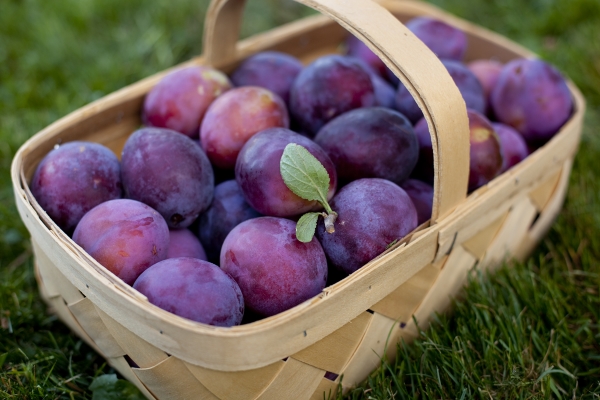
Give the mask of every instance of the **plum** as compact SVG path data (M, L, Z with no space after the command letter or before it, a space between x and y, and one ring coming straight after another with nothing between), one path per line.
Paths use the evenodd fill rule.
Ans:
M487 183L500 174L503 161L500 140L491 123L485 116L476 111L468 109L467 112L469 120L470 138L470 160L469 181L468 187L471 192Z
M280 96L283 101L287 104L289 101L289 94L292 83L303 67L302 63L296 58L288 54L275 51L265 51L253 55L242 62L242 64L231 74L230 78L234 85L239 86L257 86L265 88Z
M193 138L198 138L198 130L203 117L210 104L222 93L233 87L226 75L215 69L205 66L192 66L174 70L162 78L149 92L144 100L142 118L145 125L171 129Z
M68 234L71 233L84 214L100 203L122 197L122 189L120 165L115 154L109 149L101 144L81 141L76 141L61 145L52 150L42 159L35 172L31 182L31 190L38 203L56 224Z
M441 60L458 88L466 104L466 107L472 109L481 113L485 113L486 107L486 100L484 94L482 85L474 74L461 62L450 60ZM396 94L396 109L408 117L413 124L424 116L413 97L404 85L400 82Z
M290 112L298 123L302 131L312 138L324 124L338 115L355 108L374 106L376 101L373 85L369 75L354 59L339 55L328 55L319 58L302 70L293 83L290 94Z
M260 213L264 215L279 217L293 217L320 206L316 201L308 201L294 194L286 185L280 173L280 161L285 147L292 142L304 147L323 164L330 178L330 182L327 199L331 198L336 190L337 178L335 166L325 151L311 139L284 128L271 128L262 131L252 137L244 146L239 154L235 169L236 179L248 204Z
M412 201L417 212L419 226L431 218L434 194L434 190L432 186L419 180L413 179L407 179L401 186L406 192Z
M238 285L229 275L212 263L194 258L181 257L168 259L155 264L142 273L135 282L133 287L148 298L149 302L173 314L198 322L216 326L228 327L241 324L244 312L244 298Z
M207 255L199 239L188 229L170 229L169 234L170 238L167 258L191 257L203 260L207 260Z
M414 126L414 130L419 144L419 153L417 165L413 170L412 177L433 185L434 180L434 160L432 140L429 131L427 122L425 118L421 118Z
M514 129L507 125L500 123L491 123L500 140L501 147L503 158L503 162L501 172L502 173L506 171L523 160L530 154L526 143L522 136Z
M100 204L86 213L80 221L73 234L73 240L98 262L129 285L133 284L139 275L152 265L166 259L169 246L169 229L164 219L158 212L147 205L135 200L125 199L115 199Z
M397 111L381 107L369 107L349 111L333 119L320 129L313 140L325 150L335 165L338 177L341 182L346 182L362 178L381 178L390 180L398 184L408 178L416 164L419 154L419 145L412 126L408 119Z
M346 48L346 54L350 56L358 58L368 65L379 77L385 77L387 67L379 57L364 43L353 35L348 35L345 42Z
M327 261L322 248L316 238L307 243L300 242L296 239L294 222L283 218L267 217L260 217L245 221L234 228L226 238L221 251L220 260L221 268L233 277L240 287L244 297L246 308L262 316L268 317L289 309L317 295L324 289L327 278Z
M403 237L417 227L418 219L415 207L409 196L401 187L390 181L378 178L363 178L352 182L341 188L330 202L332 209L338 213L338 218L335 224L335 233L327 233L321 219L317 226L316 235L321 243L329 261L335 268L347 274L352 273L384 251L389 244Z
M521 133L527 142L536 145L542 144L549 140L562 126L569 118L573 109L573 100L565 79L556 68L539 59L522 59L513 60L505 65L491 94L491 102L494 113L498 121L511 126Z
M446 22L430 17L416 17L406 23L406 27L412 32L435 54L441 59L448 59L460 61L464 58L467 46L467 37L463 31L446 23Z
M213 165L225 169L233 169L240 150L248 139L261 130L273 127L289 127L289 119L287 109L281 98L274 93L264 88L253 86L246 86L233 89L222 95L211 104L202 122L200 129L200 137L201 145Z
M126 197L144 202L162 214L170 228L186 228L209 206L213 196L214 186L214 177L211 165L205 153L190 138L165 128L143 128L134 132L126 141L122 154L122 176Z
M475 75L481 84L483 89L485 98L489 101L491 92L497 81L503 66L501 62L491 59L478 59L480 60L475 60L467 64L467 66L471 72Z
M395 104L395 98L396 92L394 87L380 76L368 63L363 60L356 57L348 56L357 61L369 75L373 85L375 97L375 105L390 108L394 108Z
M258 217L261 215L249 205L245 200L239 186L235 180L229 180L218 184L215 188L213 201L208 209L199 217L198 224L198 236L207 253L208 259L212 262L218 263L222 245L229 232L236 226L242 222L249 219Z

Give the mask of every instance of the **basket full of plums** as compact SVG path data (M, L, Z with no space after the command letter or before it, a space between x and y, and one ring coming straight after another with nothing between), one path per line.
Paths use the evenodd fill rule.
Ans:
M322 13L238 42L243 5L241 0L213 0L206 16L203 55L134 84L71 113L33 136L16 154L11 173L19 212L31 235L40 292L55 314L150 399L320 399L357 385L386 358L394 358L397 342L413 340L435 312L442 312L464 284L471 269L493 269L505 260L526 258L547 231L561 208L580 135L585 103L577 88L554 67L507 39L418 1L298 0Z

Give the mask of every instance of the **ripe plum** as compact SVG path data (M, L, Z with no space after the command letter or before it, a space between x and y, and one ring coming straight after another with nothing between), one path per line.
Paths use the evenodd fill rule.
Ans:
M242 321L244 310L244 301L242 293L236 282L226 273L212 263L194 258L181 257L164 260L152 266L139 276L133 286L137 290L146 296L151 303L171 313L191 320L211 325L227 327L237 325Z
M470 154L469 191L472 191L483 185L488 183L500 173L503 162L500 140L489 120L479 112L472 110L467 110L469 120L470 138Z
M169 232L170 239L167 258L189 257L203 260L207 260L207 255L199 239L188 229L170 229Z
M491 92L497 81L500 73L504 65L498 61L491 59L480 59L468 63L467 66L472 73L477 77L483 88L485 98L489 101Z
M199 217L198 226L198 236L206 251L209 259L212 262L218 263L222 245L229 232L236 226L242 222L249 219L258 217L261 215L249 205L245 200L239 186L235 180L229 180L218 184L215 188L213 200L209 208Z
M304 147L323 164L330 178L330 182L327 199L331 198L336 190L337 178L335 166L325 151L311 139L284 128L271 128L262 131L253 136L244 146L239 154L235 169L237 181L248 204L260 213L266 215L280 217L292 217L319 207L317 201L310 201L303 199L292 192L286 185L280 173L280 161L285 147L292 142Z
M189 138L174 131L162 128L142 128L133 133L126 142L122 154L122 176L126 197L141 201L156 209L166 220L170 228L186 228L209 206L213 196L214 186L214 177L211 165L205 153Z
M346 54L350 56L355 57L361 60L371 67L371 69L381 77L385 77L387 67L379 57L366 45L360 40L352 35L347 36L345 43L346 45Z
M222 93L230 89L232 85L226 75L215 69L204 66L193 66L175 70L165 76L157 85L152 88L145 98L144 102L142 119L146 125L171 129L193 138L198 138L198 130L203 117L210 104Z
M279 95L286 104L289 102L289 94L291 86L296 77L303 67L302 63L296 58L288 54L274 51L264 51L256 54L246 59L231 75L231 81L237 86L257 86L265 88Z
M414 126L414 130L419 144L419 155L417 164L413 171L412 177L433 185L434 179L434 160L432 140L429 131L427 122L425 118L421 118Z
M526 143L522 136L513 128L507 125L500 123L491 123L500 140L501 148L503 156L503 162L501 172L502 173L506 171L523 160L530 154Z
M450 59L460 61L464 58L467 46L467 38L463 31L440 20L429 17L416 17L406 23L406 27L412 32L424 43L429 47L431 51L441 59Z
M253 86L246 86L233 89L224 94L214 101L209 108L200 127L200 135L201 145L212 164L220 168L233 169L240 150L248 139L261 130L273 127L289 127L289 119L286 106L278 95L264 88Z
M164 219L158 212L147 205L135 200L125 199L117 199L102 203L86 213L77 226L72 239L98 262L125 282L131 285L143 271L152 265L167 258L169 243L169 230Z
M401 186L406 192L410 198L412 200L418 215L418 225L422 224L431 218L433 201L434 191L432 186L419 180L413 179L407 179Z
M244 297L246 308L262 316L271 316L293 307L317 295L324 289L327 278L327 261L322 248L316 238L307 243L302 243L296 239L294 222L283 218L267 217L260 217L242 222L229 233L223 245L220 258L221 268L232 276L239 285Z
M349 274L355 271L384 251L388 245L394 241L403 237L417 227L418 218L416 209L408 194L399 186L390 181L378 178L364 178L351 182L342 188L330 202L331 206L338 214L334 233L326 233L322 219L318 223L316 233L331 264L337 269Z
M568 87L564 78L557 69L542 60L534 59L516 59L505 65L492 92L491 99L492 108L498 121L511 126L521 133L525 140L530 144L536 145L545 143L555 134L570 117L573 107L573 101Z
M352 58L339 55L328 55L319 58L302 70L293 83L290 94L290 112L298 123L302 131L312 137L324 124L338 115L355 108L375 106L375 98L374 89L369 74Z
M58 226L67 233L71 233L84 214L100 203L122 197L122 187L119 162L115 154L109 148L97 143L78 141L61 145L48 153L42 160L35 171L31 184L32 193L40 205Z
M418 141L411 124L406 117L394 110L381 107L369 107L349 111L333 119L320 129L314 140L319 145L325 150L335 165L339 181L346 182L362 178L381 178L390 180L398 184L407 179L415 166L419 155Z

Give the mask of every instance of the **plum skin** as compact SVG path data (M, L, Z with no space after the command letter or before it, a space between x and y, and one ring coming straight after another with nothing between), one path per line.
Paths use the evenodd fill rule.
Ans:
M463 60L467 47L467 38L464 32L457 28L450 25L443 21L430 17L415 17L406 23L406 27L418 37L424 44L428 46L433 53L441 59L449 59L459 61Z
M273 217L260 217L242 222L229 233L223 245L220 258L221 268L232 276L242 291L247 309L266 317L277 314L295 306L317 295L324 289L327 278L327 261L322 248L316 238L307 243L302 243L296 239L294 222L286 219Z
M262 216L247 203L239 186L235 180L227 180L217 185L215 188L213 201L208 209L200 215L198 222L198 236L206 251L209 261L218 263L221 250L224 241L226 237L232 229L243 221Z
M324 149L335 164L339 180L345 182L363 178L383 178L399 184L408 178L417 163L419 152L418 141L411 124L405 116L394 110L378 107L369 107L349 111L335 118L326 124L317 134L313 140Z
M127 199L117 199L101 203L85 214L77 226L73 234L73 240L79 245L98 262L126 283L131 285L141 273L155 263L166 259L169 245L169 230L164 219L158 212L147 205L138 201Z
M468 190L472 191L486 184L500 174L503 160L500 140L491 123L485 116L476 111L468 109L467 112L469 120L470 138L470 160L469 179Z
M530 154L526 143L522 136L513 128L505 124L492 122L492 125L500 140L501 147L503 158L503 163L501 169L501 173L506 171L523 160Z
M122 194L122 186L120 164L115 154L109 149L101 144L82 141L74 141L59 146L51 151L45 156L37 167L31 182L31 192L42 208L62 230L70 234L84 215L98 204L107 201L120 198Z
M214 176L211 164L203 150L189 138L174 131L163 128L143 128L134 132L125 143L122 154L122 176L126 197L144 202L162 214L170 228L186 228L209 206L213 196L214 186Z
M203 260L207 260L206 252L198 238L195 236L193 232L187 229L169 229L169 236L170 238L167 258L189 257Z
M135 282L133 287L148 298L151 303L176 315L195 321L215 326L230 327L241 323L244 311L244 300L240 288L232 278L217 266L206 261L193 258L181 257L168 259L155 264L142 273Z
M418 225L422 224L431 218L434 194L434 190L432 186L424 182L414 179L407 179L401 186L406 192L414 204L418 217Z
M378 178L364 178L351 182L339 190L330 203L332 209L338 213L338 218L335 224L335 233L327 233L322 220L318 222L316 234L332 266L347 274L353 273L385 250L390 243L405 236L417 227L417 212L413 203L406 192L402 188L390 181Z
M412 177L432 185L434 181L434 160L432 140L430 135L427 122L425 118L421 118L414 126L414 130L419 144L419 155L417 164L413 170Z
M323 164L330 178L330 183L327 195L327 199L331 198L335 192L337 184L337 175L335 166L327 154L320 146L310 139L285 128L271 128L262 131L252 137L241 150L236 163L235 173L236 179L248 204L260 213L264 215L279 217L292 217L320 207L316 200L308 201L294 194L286 185L281 176L280 167L280 160L286 146L291 143L295 143L304 147Z

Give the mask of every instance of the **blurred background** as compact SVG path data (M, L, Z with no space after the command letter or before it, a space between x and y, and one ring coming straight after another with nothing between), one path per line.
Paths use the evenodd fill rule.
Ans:
M600 0L431 0L436 5L525 45L559 68L575 82L587 98L588 108L582 145L573 170L566 205L551 232L527 262L506 267L493 276L475 276L451 314L441 316L413 345L399 348L396 363L376 371L364 386L348 394L348 398L600 398L600 195L600 140L598 136L600 113ZM19 146L36 132L72 111L114 91L201 53L204 14L208 6L208 0L151 1L133 0L1 0L0 15L0 398L15 399L61 398L126 399L141 398L137 390L114 374L106 362L49 313L38 295L28 235L16 212L9 174L10 163ZM248 0L241 36L245 37L314 13L310 9L289 0Z

